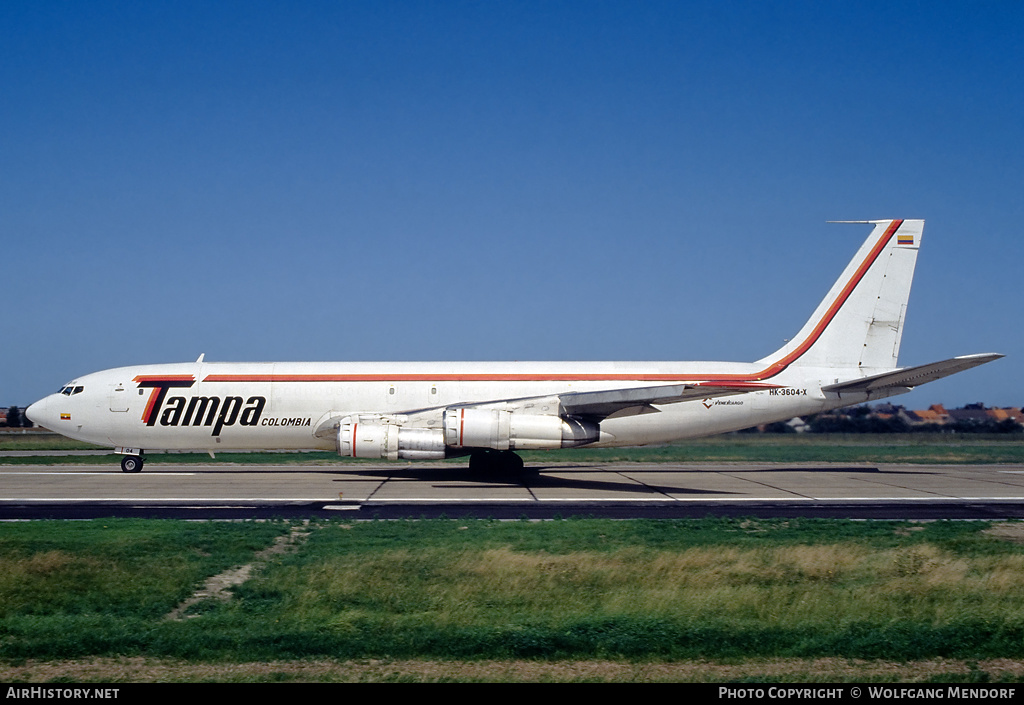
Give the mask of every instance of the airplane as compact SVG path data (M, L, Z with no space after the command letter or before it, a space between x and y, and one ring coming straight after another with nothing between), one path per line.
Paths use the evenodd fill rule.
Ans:
M469 455L470 470L522 470L520 450L651 445L723 433L906 393L917 386L1004 357L996 353L967 355L902 369L896 365L924 220L853 221L874 226L866 240L801 330L780 349L754 362L292 362L250 363L206 362L203 354L194 362L125 367L84 375L30 406L25 413L36 424L76 440L115 448L124 472L140 472L146 449L222 452L229 450L332 450L344 457L418 461Z

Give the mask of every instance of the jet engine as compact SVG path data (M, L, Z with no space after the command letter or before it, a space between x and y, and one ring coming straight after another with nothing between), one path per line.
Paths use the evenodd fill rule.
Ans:
M446 445L457 448L487 448L499 450L550 449L578 446L598 440L600 432L597 424L579 419L548 415L537 415L516 413L501 409L455 408L446 410L444 416L444 437Z
M424 460L444 459L446 455L443 432L439 429L404 427L378 416L367 415L345 417L340 423L338 433L338 453L344 456L363 458L381 458L391 460L403 459Z
M370 414L346 416L339 424L337 438L339 455L362 458L429 460L446 458L448 449L487 449L500 450L553 449L583 445L598 440L600 433L598 424L578 418L516 413L501 409L449 408L443 412L443 428L404 427L393 418Z

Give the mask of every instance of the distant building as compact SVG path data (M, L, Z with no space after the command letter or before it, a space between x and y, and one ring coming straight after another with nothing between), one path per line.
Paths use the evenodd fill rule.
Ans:
M942 404L934 404L927 410L905 411L904 420L911 426L935 425L940 426L956 426L961 429L973 426L994 426L998 424L1014 423L1024 428L1024 412L1019 408L1012 407L1002 408L986 408L982 403L974 403L958 409L946 410Z
M1024 425L1024 411L1019 408L1002 408L998 409L992 409L988 410L990 417L997 421L1002 421L1008 419L1012 420L1019 424Z
M811 431L818 432L862 433L895 433L924 431L1005 433L1024 431L1024 412L1019 408L1013 407L990 409L979 403L970 404L960 409L947 410L942 404L934 404L925 410L909 410L901 406L884 403L872 406L866 405L838 409L811 416L807 420ZM796 424L789 422L794 429L800 420Z
M809 425L800 417L796 417L787 422L788 426L798 433L805 433L810 429Z
M904 415L904 419L909 425L932 424L941 425L949 422L949 415L945 408L940 404L933 404L926 410L905 411Z

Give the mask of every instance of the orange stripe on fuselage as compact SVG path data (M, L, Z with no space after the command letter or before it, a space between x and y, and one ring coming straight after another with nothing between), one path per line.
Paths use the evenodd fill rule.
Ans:
M604 381L679 382L705 382L733 384L738 387L747 386L758 388L758 382L763 382L781 373L802 356L814 345L834 319L904 221L895 219L886 230L805 340L791 352L759 372L748 374L712 374L698 375L646 373L594 373L590 374L572 373L471 373L425 374L421 373L375 374L212 374L205 377L205 382L309 382L313 383L336 382L575 382Z
M633 373L612 374L604 373L583 374L579 373L550 374L538 373L508 373L398 374L375 373L371 374L328 374L306 375L299 374L225 375L208 375L203 382L363 382L409 382L446 381L469 382L506 381L526 382L537 381L688 381L709 379L704 376L688 377L677 374ZM753 375L724 375L738 382L757 381Z
M132 379L141 386L152 386L152 390L143 413L142 421L148 424L152 413L161 395L161 384L166 384L182 382L187 382L192 383L196 380L194 375L139 375Z
M132 380L138 383L167 382L180 382L195 381L195 376L190 374L188 375L141 375L137 376Z
M900 220L894 220L881 237L867 257L844 287L841 293L833 303L805 341L792 352L777 362L772 364L764 372L772 372L766 377L755 377L755 379L767 379L781 372L807 352L819 338L851 295L872 265L904 221Z

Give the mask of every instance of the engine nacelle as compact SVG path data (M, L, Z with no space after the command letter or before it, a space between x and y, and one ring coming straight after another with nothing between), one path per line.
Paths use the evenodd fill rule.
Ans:
M552 449L582 445L598 440L600 433L598 425L584 420L572 418L567 419L557 416L514 413L500 409L455 408L446 410L444 414L444 443L452 447L488 448L499 450Z
M338 430L338 451L341 456L395 460L400 459L425 460L444 459L446 454L443 432L439 429L417 428L406 428L377 416L346 416L340 423Z
M338 425L337 446L340 455L353 458L429 460L445 459L448 448L484 448L502 450L553 449L587 444L599 440L600 432L597 424L579 419L555 416L515 413L500 409L455 408L444 410L443 429L401 426L399 419L373 414L357 414L344 417Z

